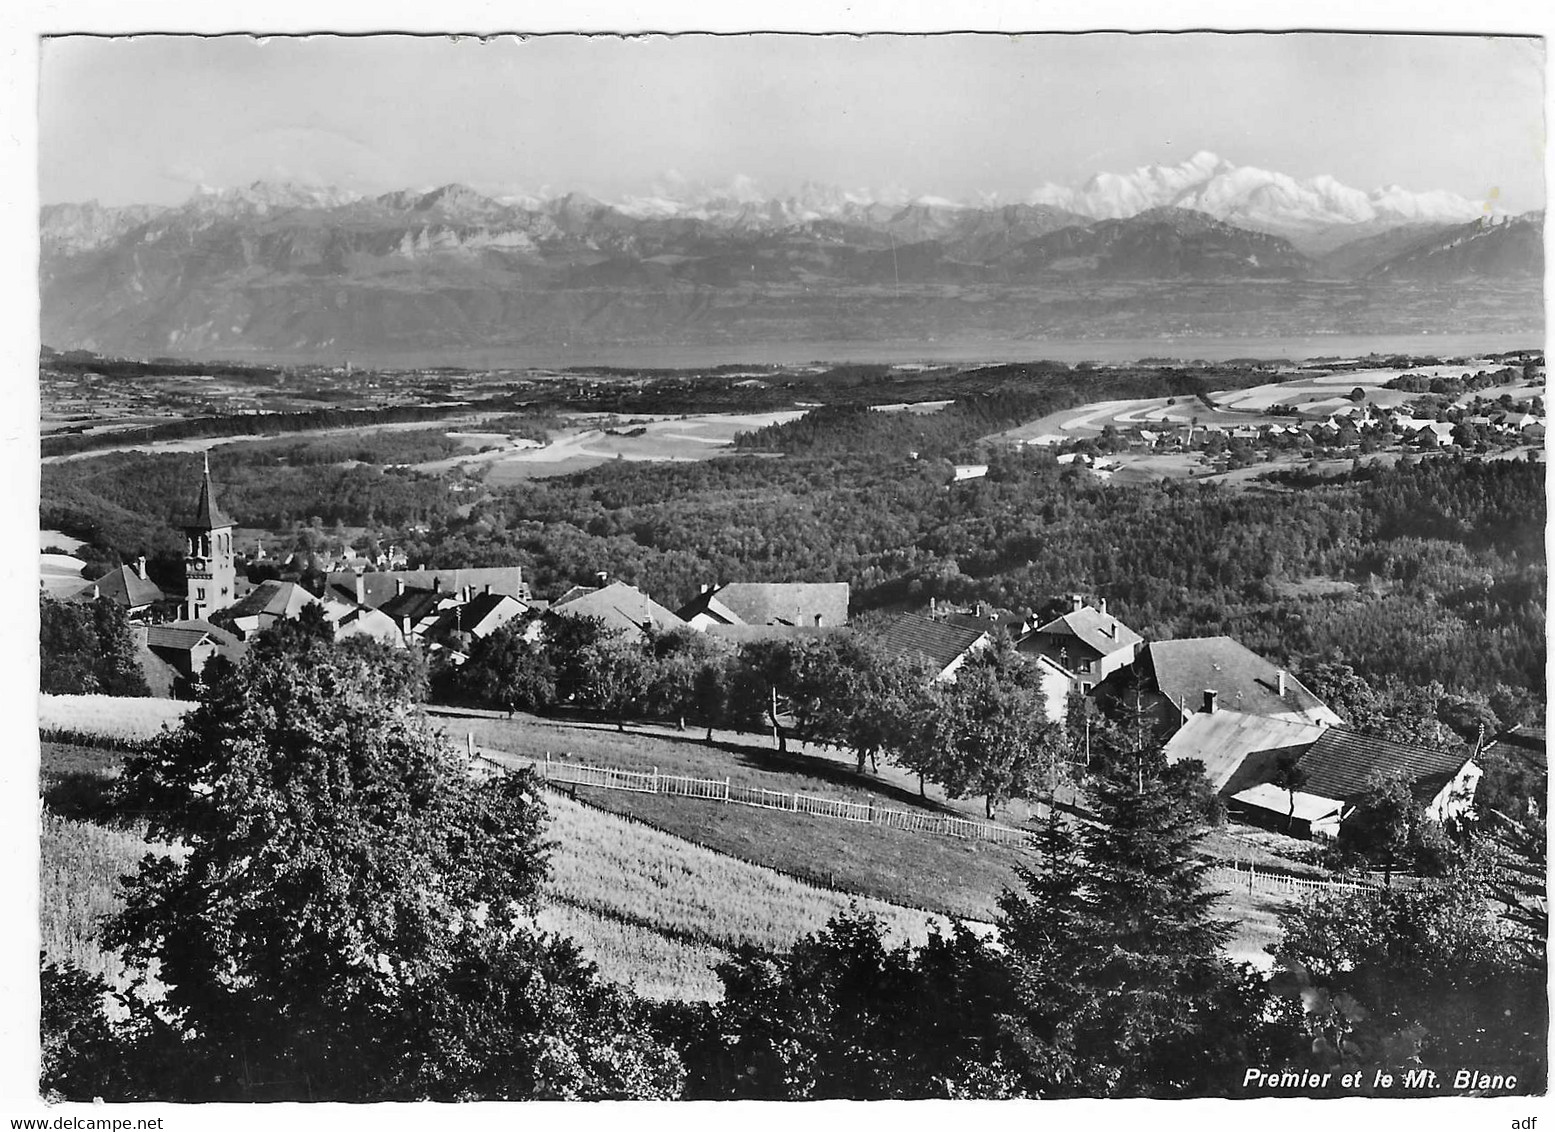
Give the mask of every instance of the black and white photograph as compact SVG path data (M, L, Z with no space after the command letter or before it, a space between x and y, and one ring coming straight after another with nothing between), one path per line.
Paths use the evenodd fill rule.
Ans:
M1029 18L989 30L701 34L364 29L113 34L61 24L11 44L36 56L34 251L10 331L21 440L7 438L19 527L38 525L37 594L12 611L18 729L5 785L18 813L15 1000L14 1105L55 1128L194 1129L206 1104L323 1124L331 1102L951 1101L1025 1125L1064 1112L1021 1104L1106 1099L1327 1102L1304 1119L1430 1119L1443 1098L1502 1098L1482 1127L1534 1129L1548 1071L1545 209L1547 43L1531 19L1466 30L1047 27Z

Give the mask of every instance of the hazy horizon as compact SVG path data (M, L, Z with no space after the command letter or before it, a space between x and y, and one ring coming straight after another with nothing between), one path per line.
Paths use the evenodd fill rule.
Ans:
M1394 184L1414 192L1444 191L1520 213L1545 206L1543 46L1539 39L1354 34L1095 33L1080 35L545 37L484 39L402 36L51 38L41 46L39 184L43 203L180 204L202 185L226 189L262 180L333 186L365 195L458 182L494 196L582 192L608 199L726 187L766 196L785 195L810 182L892 198L1019 201L1044 184L1078 187L1094 174L1181 163L1197 152L1303 179L1325 174L1363 192Z

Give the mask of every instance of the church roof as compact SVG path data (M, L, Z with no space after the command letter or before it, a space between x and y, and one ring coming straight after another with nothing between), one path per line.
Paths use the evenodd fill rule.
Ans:
M193 512L185 517L181 525L188 529L206 529L231 526L235 525L234 520L223 511L216 502L209 467L208 452L205 457L199 497Z

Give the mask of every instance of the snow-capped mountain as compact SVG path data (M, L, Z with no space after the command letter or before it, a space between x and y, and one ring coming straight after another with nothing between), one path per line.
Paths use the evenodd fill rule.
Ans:
M1154 207L1175 207L1200 211L1238 226L1299 238L1338 226L1468 222L1493 212L1491 205L1442 190L1414 192L1393 184L1366 192L1346 185L1326 174L1300 180L1288 175L1248 166L1238 166L1203 150L1178 166L1146 165L1126 174L1099 173L1078 188L1047 184L1033 191L1028 199L1099 219L1129 217Z

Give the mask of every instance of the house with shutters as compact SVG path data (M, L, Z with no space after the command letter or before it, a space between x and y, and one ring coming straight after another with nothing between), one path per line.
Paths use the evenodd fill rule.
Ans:
M1087 603L1080 594L1070 596L1070 610L1034 629L1017 642L1018 651L1040 657L1070 675L1072 690L1077 694L1087 694L1110 675L1132 664L1143 641L1142 637L1107 611L1105 598L1094 605Z

